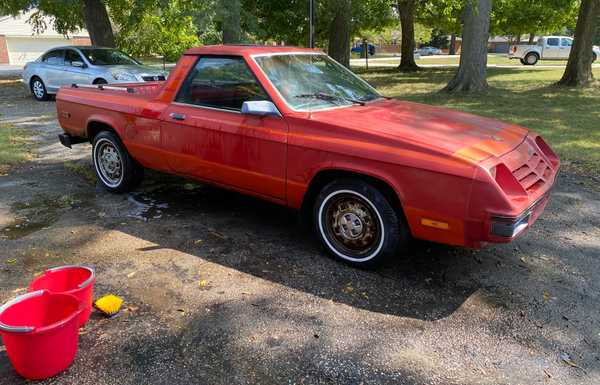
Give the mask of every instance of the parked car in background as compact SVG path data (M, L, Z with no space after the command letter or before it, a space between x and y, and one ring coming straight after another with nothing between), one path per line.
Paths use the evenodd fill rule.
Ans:
M561 36L546 36L539 38L536 45L514 45L509 48L509 59L519 59L523 65L534 65L540 60L567 60L570 54L573 38ZM593 59L595 62L600 55L600 47L596 46L593 46Z
M51 94L55 94L61 86L75 84L99 84L131 82L164 81L167 76L166 72L156 68L146 66L124 53L116 49L88 46L65 46L51 49L35 61L26 64L23 73L23 82L38 101L47 100Z
M442 54L442 50L438 48L430 46L426 46L424 47L418 48L416 51L422 56L440 55Z
M362 43L361 45L357 45L351 48L351 52L354 53L361 55L362 55L363 47ZM369 55L373 56L376 52L376 48L374 44L368 43L368 51Z
M449 244L479 248L490 242L511 242L535 222L546 206L561 161L540 135L516 125L435 106L385 98L354 73L317 50L285 47L228 45L191 48L179 60L167 82L103 87L96 86L62 87L57 96L57 116L64 133L58 136L64 146L85 142L92 142L92 160L100 183L109 191L120 193L134 189L143 177L144 168L156 169L232 189L299 210L328 251L337 258L357 266L371 267L405 247L410 237Z

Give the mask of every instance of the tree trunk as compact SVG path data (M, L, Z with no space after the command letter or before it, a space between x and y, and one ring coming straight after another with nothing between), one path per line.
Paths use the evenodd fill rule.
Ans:
M454 77L443 90L447 92L466 91L482 91L488 88L487 77L487 47L489 35L490 14L492 6L492 0L479 0L475 3L470 1L466 2L463 12L464 22L461 53L459 67Z
M534 43L535 37L535 33L530 33L529 39L528 42L529 45L533 45Z
M235 44L241 42L241 5L240 0L222 0L222 10L223 14L222 27L222 38L223 44Z
M341 64L349 68L350 66L350 45L351 23L351 0L338 0L335 4L335 15L330 25L329 32L329 38L328 53L330 56Z
M593 39L596 32L598 17L600 13L600 0L582 0L576 26L575 35L573 43L566 68L562 78L557 84L561 86L576 87L581 87L590 84L593 80L592 63L594 59L593 46Z
M401 48L401 61L398 69L402 71L417 71L419 68L416 63L414 58L415 42L414 20L415 4L415 0L397 0L397 6L400 17L402 37Z
M516 43L514 44L519 45L521 42L521 38L522 36L520 32L516 37Z
M456 35L454 34L452 34L450 38L449 55L455 55L456 53Z
M105 6L101 0L83 0L83 13L85 25L90 37L91 42L93 46L115 47L115 41L113 32L109 17Z

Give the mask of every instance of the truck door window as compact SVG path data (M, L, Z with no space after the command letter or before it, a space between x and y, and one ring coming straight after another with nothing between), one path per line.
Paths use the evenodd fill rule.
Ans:
M566 47L571 47L572 45L572 41L571 39L563 38L561 40L561 46Z
M175 102L236 111L240 111L242 105L245 101L262 100L271 100L258 82L242 57L201 57L188 75L175 100Z
M559 38L548 38L547 41L547 45L550 46L559 46Z

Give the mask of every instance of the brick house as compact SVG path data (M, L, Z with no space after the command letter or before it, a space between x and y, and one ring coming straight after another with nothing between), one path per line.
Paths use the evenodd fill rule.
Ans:
M88 33L84 30L80 31L75 35L67 37L57 32L51 26L52 24L49 19L47 23L48 27L42 34L36 34L31 26L27 21L32 13L25 13L17 17L7 16L0 16L0 64L20 65L36 59L44 52L53 47L65 45L90 45L90 41Z

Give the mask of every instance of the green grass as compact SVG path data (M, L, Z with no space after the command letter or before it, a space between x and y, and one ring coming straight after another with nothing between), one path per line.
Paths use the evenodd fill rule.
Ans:
M460 58L457 56L447 57L449 56L426 56L416 60L417 65L458 65ZM499 66L523 66L518 59L510 59L505 55L490 54L492 55L488 55L488 65ZM565 67L567 60L543 60L538 62L538 65L549 66L547 65L554 66ZM399 64L400 60L400 57L397 57L384 60L369 61L369 65L374 67L378 64Z
M439 105L515 123L534 130L541 134L559 154L565 167L577 172L600 174L600 87L596 86L588 89L563 89L551 85L562 77L563 70L525 70L494 68L488 68L488 79L491 89L483 93L454 95L439 92L453 75L456 69L430 68L414 73L401 73L392 68L356 71L376 87L385 95L401 99L435 105ZM600 78L600 70L596 69L594 73L596 78Z
M24 129L18 129L10 125L4 123L0 123L0 174L6 173L10 167L25 161L31 158L31 144L29 140L30 134Z

